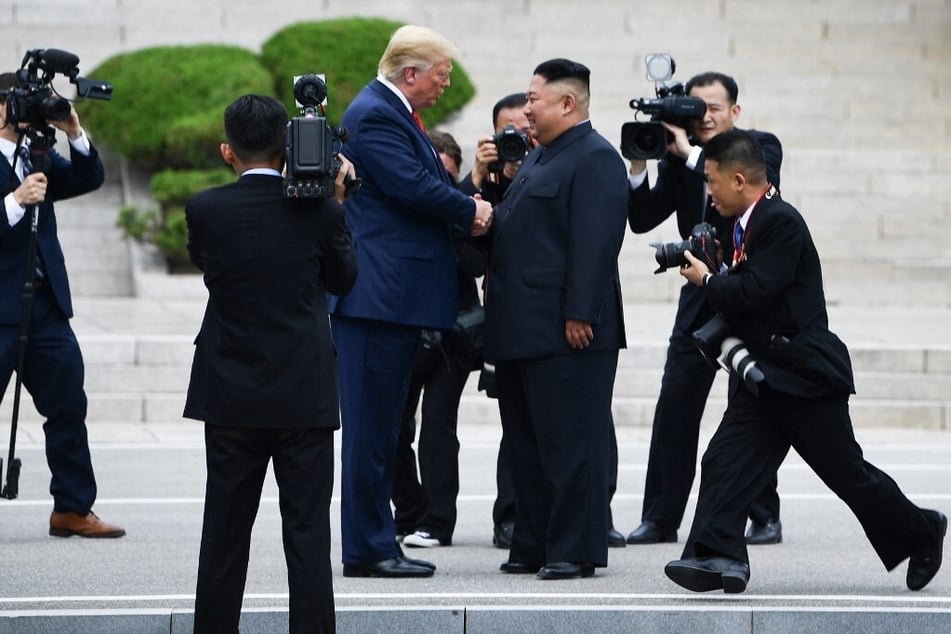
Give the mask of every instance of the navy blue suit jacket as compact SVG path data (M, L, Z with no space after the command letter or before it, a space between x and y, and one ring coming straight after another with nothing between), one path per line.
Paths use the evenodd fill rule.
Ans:
M474 201L456 189L428 138L415 123L406 107L394 93L378 80L373 80L355 98L343 116L342 123L349 136L341 151L354 165L356 173L363 181L361 189L346 201L347 221L351 229L360 273L352 290L344 297L330 297L330 309L333 314L425 328L444 329L452 326L459 308L453 227L466 234L470 231L475 211Z
M487 281L485 358L491 361L548 358L588 352L616 351L626 345L617 259L625 232L628 188L624 164L614 147L592 129L590 122L583 122L562 134L548 146L538 147L527 157L500 204L495 209L489 273ZM583 352L572 349L565 338L565 323L569 318L593 323L594 340Z
M63 252L58 239L54 202L87 193L100 187L104 180L104 168L94 147L90 146L90 154L85 156L71 148L69 161L52 149L49 156L50 166L47 171L48 185L46 202L40 203L37 230L37 253L42 262L44 272L59 307L67 319L73 316L71 297ZM30 208L20 221L11 228L5 210L0 209L0 298L0 324L18 324L22 318L22 291L25 278L28 242L32 223ZM19 186L19 181L7 161L0 158L0 200Z

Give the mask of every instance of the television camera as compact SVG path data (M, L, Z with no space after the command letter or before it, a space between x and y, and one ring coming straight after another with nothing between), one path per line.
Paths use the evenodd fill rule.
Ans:
M675 72L675 62L669 54L651 54L646 57L647 78L655 82L656 98L648 99L643 98L630 100L630 107L638 112L651 116L650 122L636 121L623 124L621 132L621 150L624 157L630 160L660 159L666 155L667 146L674 138L661 122L687 129L690 119L701 117L706 113L706 104L702 99L686 96L683 84L679 83L667 84Z

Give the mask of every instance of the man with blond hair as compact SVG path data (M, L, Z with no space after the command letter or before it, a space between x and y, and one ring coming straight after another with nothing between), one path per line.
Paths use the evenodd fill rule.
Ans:
M418 112L433 106L450 83L452 60L458 49L445 37L425 27L407 25L395 31L379 63L378 76L357 95L341 119L350 139L343 149L364 184L345 204L360 271L355 285L346 297L332 297L330 305L334 341L338 352L342 425L341 515L344 577L429 577L436 570L432 563L405 558L395 538L394 520L390 504L396 447L416 349L423 329L442 330L452 326L459 308L453 231L482 235L492 222L491 204L458 192L426 134Z

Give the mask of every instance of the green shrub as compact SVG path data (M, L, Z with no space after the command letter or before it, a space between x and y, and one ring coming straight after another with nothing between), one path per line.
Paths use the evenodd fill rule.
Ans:
M190 195L208 188L234 181L236 175L229 167L210 170L164 170L153 175L150 181L150 188L153 196L160 206L158 210L141 210L132 206L123 207L120 211L117 225L128 236L140 242L154 244L165 257L170 272L180 273L197 271L191 263L187 251L187 228L183 206Z
M292 114L296 114L293 93L293 76L310 73L324 73L327 81L328 95L327 119L334 125L338 124L346 108L360 90L376 76L379 60L393 32L400 27L402 23L374 18L344 18L324 21L296 23L279 31L263 44L261 57L262 63L269 69L275 79L275 92ZM471 100L476 92L470 79L458 62L454 62L450 88L446 90L434 107L423 111L421 115L426 125L432 127L445 120Z
M237 47L217 45L199 45L150 48L114 56L89 72L89 76L112 82L115 94L110 104L85 100L76 107L85 126L95 138L125 157L132 165L149 171L166 167L211 168L221 164L218 146L223 139L223 110L239 95L249 93L273 94L273 80L254 53Z
M293 76L309 73L326 73L328 88L328 121L336 126L355 95L376 76L378 62L391 36L401 23L376 18L346 18L295 24L276 33L263 45L261 57L239 47L219 45L167 46L114 55L87 74L114 84L112 103L85 101L76 105L84 125L95 139L123 156L132 165L153 174L149 186L160 209L144 211L129 207L120 210L117 224L132 238L155 244L167 257L170 270L188 269L187 234L183 210L184 201L193 193L235 179L232 169L223 167L218 145L224 140L223 111L236 97L250 93L278 96L294 117L297 113L293 96ZM466 105L476 91L460 64L454 63L451 86L434 106L421 114L427 126L435 126Z

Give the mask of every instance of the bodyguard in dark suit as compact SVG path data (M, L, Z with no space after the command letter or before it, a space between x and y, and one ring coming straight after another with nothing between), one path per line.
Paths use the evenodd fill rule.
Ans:
M269 460L278 484L289 589L289 626L291 632L333 632L335 621L331 573L329 508L333 484L333 431L339 427L337 376L325 291L345 294L356 277L356 264L342 206L334 199L292 199L284 197L281 177L287 111L274 98L248 95L235 100L225 111L226 142L221 147L222 155L240 177L236 182L195 194L186 204L190 258L202 272L210 296L198 335L184 415L205 422L207 481L195 608L195 632L237 632L248 563L251 533Z
M344 576L416 577L433 575L434 565L405 558L395 540L395 527L390 502L396 446L421 329L445 330L453 324L459 308L453 230L483 234L491 221L491 205L458 192L423 129L418 111L432 106L449 84L455 45L428 28L409 25L396 30L379 63L379 75L356 96L341 119L350 136L343 150L364 182L360 190L347 201L346 208L361 274L348 296L331 299L333 337L339 356L341 411L343 429L341 507Z
M501 418L505 437L510 449L512 478L516 495L516 518L509 558L500 568L507 573L536 573L540 579L562 579L592 576L595 568L607 566L612 420L611 405L619 349L625 346L617 258L625 231L627 186L623 162L610 143L594 131L589 120L589 70L577 62L555 58L536 67L524 109L539 146L526 158L496 211L487 286L485 357L495 364Z
M722 314L757 362L766 380L754 391L732 374L727 410L702 459L700 492L694 522L681 559L669 563L664 570L675 583L694 591L723 589L727 592L744 592L749 578L749 563L743 528L752 501L764 479L776 471L791 446L834 493L851 508L887 571L910 557L906 581L909 590L920 590L933 578L941 564L947 517L939 511L920 509L908 500L891 477L866 461L853 433L848 407L849 395L854 392L851 364L846 346L829 330L819 257L803 218L768 181L760 147L750 134L731 130L708 142L705 170L709 194L720 215L736 219L739 237L729 273L717 275L693 257L680 274L703 291L710 305Z
M65 120L48 122L66 133L70 147L69 160L51 148L45 172L30 173L18 150L28 150L27 136L7 120L7 97L18 81L14 73L0 74L0 149L6 160L0 160L0 193L5 207L0 214L0 391L1 395L18 363L28 252L34 209L37 213L36 238L36 262L22 383L32 396L37 410L44 418L47 462L52 475L50 489L54 502L49 531L53 536L120 537L126 533L122 528L102 522L91 510L97 490L88 444L86 423L87 401L84 389L84 364L79 346L68 320L74 316L63 251L58 240L54 202L94 191L104 182L104 169L97 152L88 139L73 108Z
M654 415L640 526L628 535L628 544L643 544L675 541L694 479L701 419L716 372L698 355L689 335L705 324L715 314L700 290L687 283L681 289L675 321L669 343L660 392ZM707 106L706 115L690 122L690 130L667 124L674 139L668 147L668 155L658 163L656 181L653 187L648 184L645 161L632 161L629 223L635 234L653 230L675 212L680 237L687 238L696 224L706 221L716 228L720 244L727 254L732 248L732 222L716 213L706 195L703 175L704 163L703 145L720 133L733 129L741 110L737 100L738 88L733 78L720 73L708 72L693 76L684 88L688 95L703 99ZM766 478L763 491L752 508L748 543L776 543L782 540L776 477ZM768 132L750 131L763 150L770 182L778 188L782 149L778 139Z

